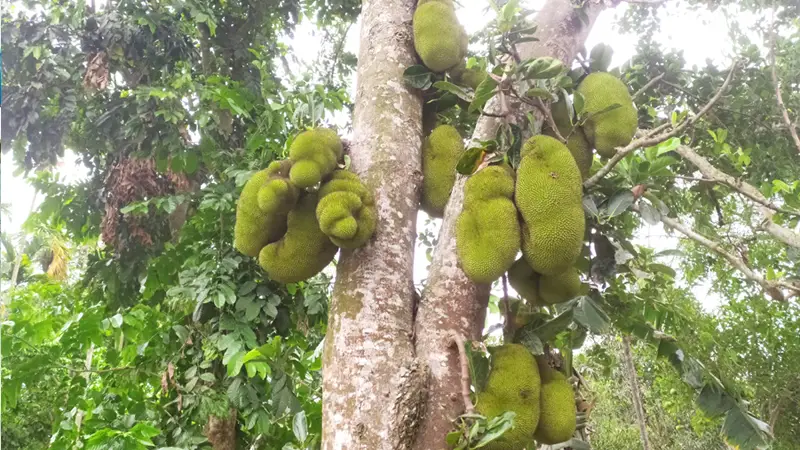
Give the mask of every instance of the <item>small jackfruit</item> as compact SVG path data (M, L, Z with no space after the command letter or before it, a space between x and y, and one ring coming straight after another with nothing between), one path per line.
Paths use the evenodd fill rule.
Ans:
M475 67L471 68L460 67L457 71L452 71L450 72L456 82L461 85L469 87L474 90L488 77L488 73L484 70Z
M491 368L484 391L477 395L476 410L490 420L506 411L514 411L516 415L514 428L507 431L498 439L483 447L488 450L521 450L525 448L533 448L533 434L539 421L540 411L540 380L538 368L535 359L525 347L519 344L508 344L491 349Z
M580 84L576 90L584 96L584 113L595 114L615 104L622 106L590 117L582 126L589 143L593 145L602 156L609 157L614 155L616 147L624 146L631 142L638 125L638 116L627 87L623 82L609 73L601 72L594 72L587 76Z
M542 383L541 388L540 407L541 411L539 421L535 433L536 440L541 444L553 445L570 440L576 430L576 417L577 413L573 389L563 374L549 367L544 362L540 362L539 367Z
M290 172L290 179L294 185L300 188L307 188L315 185L335 169L343 151L342 143L336 132L328 128L317 128L301 132L293 141L289 150L289 158L293 163Z
M299 189L294 186L289 179L289 174L292 164L290 160L273 161L268 168L269 175L263 186L258 190L258 205L263 214L271 214L282 213L284 218L295 204L299 196Z
M311 277L326 267L334 258L337 248L321 230L316 217L317 195L313 193L307 193L301 197L296 206L288 214L288 229L283 237L276 242L267 245L259 252L259 262L261 266L273 280L283 283L288 283L301 281Z
M256 257L264 246L279 239L285 233L287 214L278 212L271 214L266 214L260 209L258 199L260 191L272 177L284 170L286 163L282 162L273 162L269 167L254 174L245 185L237 203L236 220L234 230L234 247L242 253L248 256Z
M533 270L524 258L524 256L513 263L508 272L508 282L520 296L528 300L531 305L535 305L539 303L539 281L540 275Z
M467 34L458 21L452 1L448 0L439 0L435 1L421 1L418 5L413 17L413 31L415 48L426 67L435 72L443 72L455 66L465 57L468 41Z
M539 280L539 297L542 303L547 304L553 304L565 302L575 297L580 293L582 285L578 271L574 267L570 267L565 271L561 273L553 275L541 276Z
M464 144L459 132L451 125L440 125L433 130L423 143L422 151L423 187L421 208L432 217L442 217L446 205L449 199L456 177L456 166L464 150Z
M343 170L338 170L333 172L329 181L322 185L319 192L319 202L316 209L316 214L322 231L339 247L351 249L363 246L372 237L377 225L377 212L373 196L354 173Z
M517 182L515 201L523 221L522 232L522 249L525 259L536 272L545 275L554 275L563 272L573 265L581 250L584 233L585 221L582 206L582 185L580 173L576 163L566 146L557 140L548 136L539 135L527 140L521 151L522 158L517 173Z
M517 217L517 211L513 201L514 187L513 171L507 166L494 165L489 166L470 176L465 185L464 207L456 222L456 237L457 253L463 270L470 279L478 283L490 283L502 275L512 265L520 247L520 228Z

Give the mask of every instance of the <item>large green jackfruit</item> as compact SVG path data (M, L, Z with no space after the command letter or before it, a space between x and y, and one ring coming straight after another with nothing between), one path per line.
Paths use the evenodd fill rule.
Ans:
M452 125L440 125L433 130L423 143L422 154L423 178L422 209L432 217L442 217L446 205L449 199L456 177L456 166L464 150L463 140L459 133Z
M338 161L341 157L343 149L341 141L336 132L328 128L317 128L301 132L293 141L289 150L289 158L293 163L290 172L290 178L293 184L300 188L307 188L315 185L336 168Z
M614 104L618 104L622 106L591 117L582 125L587 139L601 155L608 157L613 156L616 147L626 146L632 140L638 125L638 116L630 94L625 84L611 74L603 72L596 72L587 76L580 84L576 90L584 96L584 112L590 114L598 113Z
M268 167L269 176L258 192L258 205L262 213L269 215L274 214L282 214L284 218L296 203L301 191L289 180L289 175L292 164L290 160L273 161Z
M508 282L520 296L528 300L531 305L535 305L539 304L539 281L540 275L533 270L524 258L524 256L513 263L508 272Z
M541 410L539 421L535 433L536 440L541 444L553 445L570 440L576 429L576 406L573 390L563 374L549 367L544 362L540 362L539 369L542 381L540 402Z
M568 149L556 139L541 134L526 141L521 152L522 158L517 173L517 183L515 197L517 207L523 220L522 235L522 249L524 257L535 271L544 275L556 275L571 267L581 251L584 234L585 221L582 206L582 185L580 172Z
M264 247L259 254L259 262L261 266L273 280L283 283L288 283L301 281L311 277L326 267L333 259L338 249L322 231L316 218L317 194L313 193L307 193L301 197L296 206L288 214L288 229L281 239Z
M319 202L316 209L316 214L322 231L339 247L351 249L363 246L372 237L377 225L377 213L374 197L354 173L343 170L338 170L333 172L329 181L322 185L319 192Z
M248 256L256 257L264 246L279 239L286 232L287 213L266 214L260 209L258 199L261 188L265 186L272 176L284 170L286 164L282 162L273 162L268 168L255 173L245 185L237 203L236 219L234 231L234 245L237 250Z
M505 432L501 437L483 448L490 450L521 450L525 448L535 448L533 434L539 421L540 411L540 379L536 361L524 346L517 344L509 344L491 349L491 369L484 391L477 395L476 410L490 420L506 411L514 411L516 415L514 428Z
M513 171L507 166L494 165L489 166L470 176L465 185L464 207L456 222L456 236L457 252L462 269L469 278L478 283L490 283L501 276L511 266L520 248L521 237L516 208L513 201L514 187Z
M426 67L435 72L443 72L455 66L465 57L468 40L467 35L457 19L453 3L449 0L427 1L419 3L413 17L413 31L415 48Z
M570 267L565 271L559 274L542 276L539 280L539 297L542 303L547 304L553 304L565 302L577 296L581 292L582 285L578 271L574 267Z

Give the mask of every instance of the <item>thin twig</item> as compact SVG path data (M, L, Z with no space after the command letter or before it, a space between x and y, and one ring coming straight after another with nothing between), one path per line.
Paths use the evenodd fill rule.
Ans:
M475 412L475 408L470 396L470 381L469 368L467 359L464 339L462 335L451 329L451 337L453 342L456 346L458 351L461 373L461 390L466 412L470 414Z
M621 148L618 148L616 153L600 170L584 182L583 186L587 189L594 185L609 173L616 165L620 161L630 153L640 148L655 145L677 135L696 122L710 111L713 106L721 97L728 87L739 64L739 60L735 60L728 74L721 87L709 101L697 114L685 119L679 124L670 130L659 134L658 131L664 129L667 124L663 124L647 133L641 138L633 140L627 145Z
M649 81L632 96L633 101L634 100L648 89L661 80L666 74L667 73L661 73L661 74L655 77Z
M796 126L791 120L787 109L783 101L781 90L781 80L778 78L776 69L775 46L775 32L773 28L771 32L770 59L772 81L775 89L776 99L777 105L781 112L783 120L789 131L799 153L800 151L800 137L797 132Z
M800 295L800 282L794 282L779 280L767 280L762 276L749 267L747 263L741 258L727 251L721 244L710 239L696 232L679 221L662 215L660 219L664 224L678 231L685 236L715 252L726 260L747 278L759 284L766 293L775 300L783 301L794 296ZM639 206L635 204L631 208L638 213L641 212ZM789 290L791 294L785 297L781 289Z

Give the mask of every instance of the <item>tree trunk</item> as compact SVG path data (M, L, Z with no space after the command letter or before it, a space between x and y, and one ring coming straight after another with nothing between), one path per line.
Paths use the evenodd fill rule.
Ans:
M375 194L379 220L374 238L367 246L353 251L342 251L331 303L323 366L323 449L370 450L410 448L420 411L425 379L415 359L412 334L414 302L413 271L415 226L421 180L421 97L404 84L403 71L416 62L412 36L412 18L415 0L367 0L362 4L360 46L358 62L356 103L353 120L354 134L350 150L352 168Z
M234 450L238 447L236 446L237 422L237 411L234 409L230 409L229 416L224 418L214 416L210 416L204 428L204 433L208 440L214 450Z
M650 450L646 421L646 417L639 387L638 378L632 355L630 336L623 336L623 353L624 369L631 387L632 397L633 404L640 432L640 437L642 444L644 450Z
M467 177L459 176L446 209L425 292L420 304L416 326L418 357L428 364L431 375L427 407L415 446L419 450L445 449L445 436L452 428L452 421L465 410L459 392L460 371L457 354L449 343L448 333L453 330L472 340L480 339L483 327L490 286L475 284L469 280L458 265L455 241L455 225L463 204L463 188ZM549 0L536 17L538 42L523 44L518 48L522 59L544 56L559 58L567 64L573 61L603 6L590 2L586 10L588 23L582 23L569 0ZM472 142L494 139L501 122L497 117L481 116L472 137ZM491 100L486 109L495 114L498 110L497 102ZM519 113L519 105L511 105L516 108Z

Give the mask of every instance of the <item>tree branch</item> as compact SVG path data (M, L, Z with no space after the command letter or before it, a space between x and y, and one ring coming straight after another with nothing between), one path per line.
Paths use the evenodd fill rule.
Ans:
M768 295L776 300L783 301L787 298L800 295L800 282L794 282L779 280L766 280L763 276L751 269L743 259L727 251L721 244L710 239L696 232L679 221L675 219L662 215L660 219L662 223L678 231L685 236L717 253L726 260L747 278L759 284ZM633 205L632 209L640 214L640 209L638 205ZM789 295L784 295L783 290L789 291Z
M779 225L773 221L774 211L786 212L772 203L756 188L748 183L729 175L714 167L711 163L688 146L682 145L675 149L677 153L690 162L706 177L713 181L726 185L757 203L757 207L764 219L764 229L774 237L788 245L800 249L800 234Z
M797 133L796 126L791 120L787 109L783 101L781 90L781 82L777 75L775 52L775 31L771 30L771 37L770 54L771 76L775 90L777 106L781 112L783 120L791 135L798 152L800 152L800 138Z
M456 345L458 353L461 372L461 392L465 407L465 411L470 414L475 412L473 401L471 401L470 394L470 379L468 362L466 354L465 343L463 336L454 330L451 330L451 334L452 342Z
M623 360L627 377L631 387L632 399L634 408L637 418L643 450L650 450L650 446L648 436L646 422L646 417L639 387L637 374L632 355L631 342L630 336L623 336Z
M661 74L655 77L649 81L632 96L633 101L634 100L644 92L655 84L659 82L666 74L667 73L661 73Z
M596 174L585 180L583 186L587 189L597 183L611 171L616 165L620 161L630 153L640 148L655 145L677 135L696 122L710 111L713 106L721 97L728 87L739 64L739 60L735 60L726 78L718 91L698 113L684 120L679 124L670 130L662 133L661 130L665 129L667 124L663 124L656 128L645 133L643 137L634 140L624 147L618 148L616 153Z

